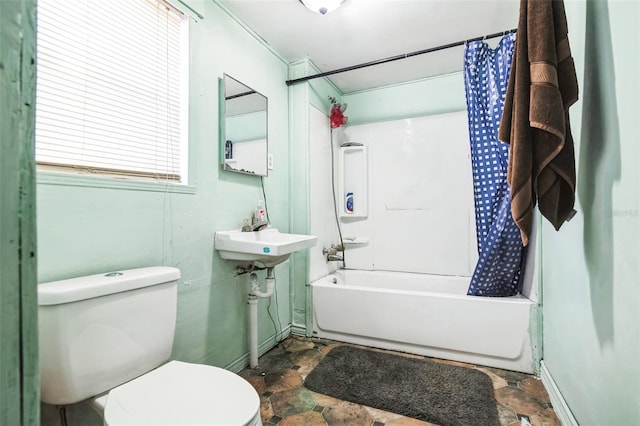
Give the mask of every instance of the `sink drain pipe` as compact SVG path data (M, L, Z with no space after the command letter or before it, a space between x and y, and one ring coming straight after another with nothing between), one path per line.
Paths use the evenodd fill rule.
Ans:
M266 291L261 291L257 276L255 273L251 273L250 278L250 291L248 297L249 308L250 350L250 368L258 368L258 298L270 298L274 291L275 285L274 267L267 267L266 287Z

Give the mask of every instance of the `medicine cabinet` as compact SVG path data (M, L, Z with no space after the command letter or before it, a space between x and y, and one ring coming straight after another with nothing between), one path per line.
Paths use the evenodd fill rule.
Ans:
M220 154L223 170L260 176L267 176L268 145L267 130L268 116L267 97L228 75L224 74L220 82Z

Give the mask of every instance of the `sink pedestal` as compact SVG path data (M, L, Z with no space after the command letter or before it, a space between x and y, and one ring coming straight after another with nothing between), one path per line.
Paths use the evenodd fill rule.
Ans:
M260 289L258 279L255 273L251 273L251 288L248 296L249 310L249 322L250 334L249 338L250 354L250 368L258 368L258 298L268 298L273 294L275 286L275 279L273 267L268 267L266 281L267 289L264 293Z

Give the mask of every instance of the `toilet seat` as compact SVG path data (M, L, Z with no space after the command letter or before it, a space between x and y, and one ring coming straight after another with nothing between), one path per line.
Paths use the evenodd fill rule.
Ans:
M172 361L131 381L113 389L109 393L104 413L105 425L113 426L130 425L144 426L175 425L236 425L240 426L261 425L259 396L253 387L238 375L224 369L205 365Z

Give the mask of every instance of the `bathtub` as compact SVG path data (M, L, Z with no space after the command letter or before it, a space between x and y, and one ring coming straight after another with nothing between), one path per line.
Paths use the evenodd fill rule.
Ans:
M313 306L313 335L318 337L374 347L530 373L534 372L532 341L529 330L535 316L535 303L521 295L505 298L466 296L470 278L380 271L340 270L311 283Z

